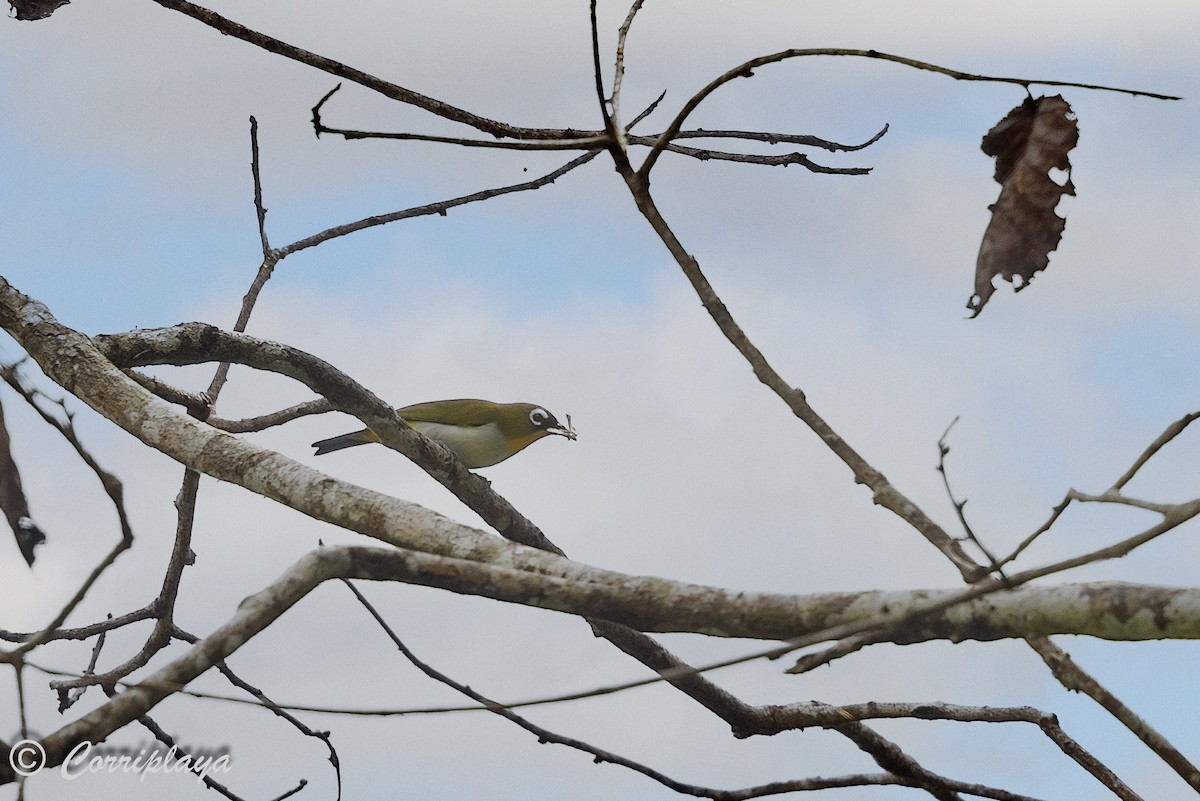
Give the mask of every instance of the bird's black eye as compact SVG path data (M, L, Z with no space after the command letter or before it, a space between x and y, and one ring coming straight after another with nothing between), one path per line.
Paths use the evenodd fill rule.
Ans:
M541 408L535 408L530 412L529 417L531 422L535 427L540 428L545 427L548 421L552 419L552 416L545 410Z

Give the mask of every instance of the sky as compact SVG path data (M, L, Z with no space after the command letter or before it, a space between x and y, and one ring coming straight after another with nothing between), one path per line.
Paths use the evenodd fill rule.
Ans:
M838 432L946 529L956 520L937 473L937 441L953 419L949 474L976 531L1003 553L1043 522L1068 489L1102 492L1170 422L1200 407L1197 153L1200 9L1193 2L1009 4L841 2L669 3L647 2L627 41L626 117L667 93L643 129L658 131L689 96L717 75L751 57L791 47L868 47L975 73L1111 85L1185 96L1178 103L1060 88L1080 121L1063 242L1025 292L1001 286L978 319L966 320L978 244L998 191L979 139L1025 96L1018 86L963 82L872 60L806 59L770 66L720 89L689 119L689 127L757 129L861 142L890 125L876 146L850 154L808 153L821 164L872 167L867 177L663 157L652 182L660 209L753 340ZM359 233L286 258L265 289L247 332L320 355L396 405L456 396L535 402L575 420L578 442L553 438L482 474L573 558L612 570L748 590L805 592L958 587L958 573L920 537L880 508L729 347L603 157L543 188ZM312 135L309 110L337 79L261 51L148 1L73 2L38 24L0 19L0 275L88 335L200 320L230 328L260 259L250 180L249 117L258 119L268 234L276 247L344 222L530 179L571 157ZM517 125L598 128L586 3L549 2L327 5L262 1L208 6L256 29L463 108ZM1186 785L1087 699L1066 693L1021 643L878 646L801 677L782 676L783 663L756 661L711 676L751 703L913 701L1034 706L1057 713L1065 728L1147 798L1190 798ZM483 712L377 718L307 714L308 725L334 732L346 798L676 798L646 778L537 739ZM498 701L607 687L647 673L571 617L418 587L361 586L419 657ZM645 763L681 781L731 789L774 780L875 770L847 740L817 730L735 741L719 721L675 692L655 686L530 711L535 723ZM342 586L318 589L231 659L231 666L278 701L350 708L417 708L462 702L407 665ZM0 537L0 629L32 630L49 621L118 536L115 518L96 480L10 390L0 395L33 514L50 538L29 570L8 537ZM229 485L202 482L193 567L184 573L178 624L201 637L315 546L362 541ZM71 626L141 607L154 595L170 548L181 468L68 398L90 452L124 482L137 542L91 591ZM184 743L228 750L235 762L222 781L246 798L272 798L307 779L301 798L334 798L334 778L322 746L254 707L172 697L153 716ZM1107 798L1105 791L1031 727L890 721L873 724L936 772L1046 798ZM1113 643L1065 636L1057 641L1187 755L1200 759L1192 681L1200 651L1193 643ZM332 413L247 437L325 472L480 525L479 518L402 457L378 446L313 458L307 443L353 429L355 421ZM1047 580L1196 584L1195 522L1124 558ZM1134 509L1075 508L1017 564L1032 568L1127 536L1155 521ZM328 125L469 136L470 132L347 83L324 109ZM31 779L29 799L211 797L184 776ZM1190 430L1150 463L1128 492L1161 502L1194 498L1200 431ZM216 411L226 419L262 414L312 397L295 383L236 367ZM669 634L661 640L685 659L703 662L759 651L761 643ZM31 726L45 734L64 724L42 674L25 674ZM61 643L37 651L37 665L79 671L91 646ZM99 664L110 668L139 647L147 626L111 634ZM600 3L606 80L625 5ZM0 682L0 738L17 730L13 682ZM190 390L207 386L210 368L157 370ZM892 788L830 792L829 797L882 800L911 792ZM130 727L110 742L140 748L150 736ZM228 694L224 681L205 674L194 688ZM63 393L29 366L28 379L55 398ZM0 359L20 358L16 342L0 336ZM92 690L77 710L102 702Z

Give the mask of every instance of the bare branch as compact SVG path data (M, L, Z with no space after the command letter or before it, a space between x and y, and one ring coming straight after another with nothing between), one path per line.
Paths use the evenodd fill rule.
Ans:
M96 639L88 665L83 673L83 677L89 677L95 675L95 668L97 664L100 653L106 641L107 631L102 631ZM86 687L80 686L70 692L64 702L60 704L60 708L68 708L78 701L86 690ZM112 615L108 614L108 619L112 620Z
M1159 450L1181 433L1192 422L1200 417L1200 412L1190 413L1172 423L1139 456L1132 466L1114 484L1108 491L1098 496L1087 496L1087 500L1124 503L1145 508L1167 515L1175 507L1160 505L1147 506L1145 502L1135 501L1124 496L1119 492ZM1046 522L1019 544L1017 548L1000 563L1007 564L1015 559L1042 534L1049 530L1073 500L1085 500L1083 494L1070 490L1059 505L1053 508L1051 516Z
M905 57L872 50L837 48L809 48L805 49L791 49L751 59L729 70L716 78L688 100L654 146L637 172L643 181L647 179L651 170L668 143L675 139L688 116L709 96L720 87L738 78L752 77L755 69L770 64L801 57L827 56L861 57L890 61L921 70L939 73L957 80L1015 84L1027 89L1030 85L1061 86L1115 92L1164 100L1179 100L1179 97L1137 90L1122 89L1098 85L1059 81L1001 77L972 74Z
M341 88L340 83L321 97L312 110L312 123L316 135L328 134L341 136L346 140L375 139L387 139L403 141L420 141L470 147L516 150L531 150L542 151L557 150L602 149L610 141L602 132L559 139L499 139L483 140L470 138L394 132L365 131L332 127L325 124L321 112L324 106Z
M1042 722L1042 729L1063 751L1097 779L1103 785L1111 790L1123 801L1142 801L1141 797L1116 776L1111 770L1069 736L1064 731L1052 715Z
M890 126L884 125L881 130L864 142L854 145L842 144L810 135L771 133L752 131L698 129L694 130L681 130L674 138L675 140L697 138L729 138L764 142L772 145L781 143L801 145L820 148L832 152L849 152L862 150L876 143L888 132ZM653 145L652 137L638 137L630 141L638 144Z
M672 143L666 146L666 150L703 161L713 160L767 166L780 166L799 165L812 172L822 174L853 175L865 175L871 173L871 168L859 167L829 167L818 164L802 153L796 152L780 155L747 154L689 147ZM648 136L630 137L630 143L645 144L652 139Z
M138 610L81 627L75 628L57 628L46 637L45 642L57 640L85 640L133 623L154 618L154 612L149 606ZM33 638L38 633L26 633L16 632L0 629L0 640L15 642L22 642Z
M1185 504L1168 504L1148 501L1124 495L1111 489L1099 494L1084 493L1073 489L1067 493L1072 500L1082 503L1109 503L1129 506L1157 513L1167 517L1179 513Z
M302 403L268 414L240 420L229 420L213 416L206 421L209 425L229 433L242 433L257 432L307 416L325 413L336 410L333 404L323 398Z
M909 499L897 491L886 478L851 447L808 403L802 391L787 384L769 363L763 353L753 344L705 277L697 260L689 254L662 216L651 196L648 185L642 171L636 173L617 165L638 207L682 269L702 303L722 333L751 366L757 378L783 400L796 415L853 471L856 482L872 489L874 502L885 507L910 524L951 561L969 583L986 576L988 571L968 556L957 542Z
M942 476L943 484L950 501L955 509L961 525L967 538L976 545L988 560L991 570L997 573L1001 578L1005 578L1003 571L995 556L988 550L975 534L968 522L965 515L965 507L967 500L958 501L951 488L946 468L945 457L951 452L946 442L950 431L958 420L957 416L950 424L938 441L939 459L936 469Z
M160 5L193 18L225 35L234 37L279 56L305 64L339 78L353 82L395 101L420 108L442 118L469 126L493 136L532 139L576 138L579 132L515 126L489 119L376 77L365 72L250 29L212 11L183 0L154 0Z
M243 601L234 617L184 655L145 680L44 741L48 753L62 747L61 756L82 738L94 741L149 710L163 698L233 652L319 584L333 578L359 578L373 580L405 580L482 594L491 597L557 608L560 601L581 593L591 597L591 602L570 603L572 613L606 613L628 607L631 596L649 597L654 592L625 585L615 586L607 597L597 587L585 588L578 579L559 583L550 576L519 570L494 568L488 571L489 581L472 588L459 582L483 567L466 561L395 549L360 547L326 547L303 558L271 586ZM758 625L748 619L759 617L759 606L751 593L731 594L735 601L725 627L741 636L757 636ZM764 733L758 726L777 731L783 723L775 716L748 708L750 728L741 734ZM694 600L664 596L662 614L666 617L690 614L679 606L696 604ZM1114 608L1124 615L1129 599L1118 599ZM529 588L522 593L509 591L518 582ZM1010 594L1006 592L989 599L989 607ZM1188 593L1200 597L1196 591L1177 591L1176 601ZM1090 595L1092 610L1100 597ZM1200 598L1192 598L1193 604L1200 604Z
M372 216L353 222L335 226L277 249L279 259L337 237L376 226L404 219L433 215L445 216L450 209L511 193L533 190L552 183L565 174L590 161L602 151L594 150L577 157L564 165L538 178L502 187L484 190L456 198L385 214Z
M1038 538L1052 527L1069 505L1072 499L1069 494L1061 503L1054 507L1050 516L1041 526L1022 541L1013 552L1000 561L1000 565L1005 565L1013 561Z
M627 130L621 123L621 111L620 106L621 92L625 71L625 47L628 35L635 17L643 5L644 0L634 0L624 21L619 28L617 41L613 85L610 103L611 115L610 124L606 125L609 133L615 140L615 149L622 153L628 153L628 143L626 139Z
M1180 419L1169 425L1145 450L1137 459L1127 472L1116 481L1111 489L1119 492L1158 451L1186 429L1191 423L1200 417L1200 410L1185 415Z
M263 203L263 199L258 139L257 133L258 125L256 118L251 115L250 120L253 190L256 213L264 263L270 260L272 253L265 225L267 211ZM256 296L262 285L252 287L247 297ZM252 299L245 305L253 305Z
M138 723L148 730L158 741L174 749L181 759L187 757L188 771L200 779L206 787L233 801L242 801L242 798L231 791L223 784L211 778L202 768L197 766L189 753L180 748L172 737L148 715L144 715L138 718Z
M254 203L263 256L260 266L245 296L234 327L235 331L244 332L261 291L273 274L276 264L286 255L271 249L265 225L267 211L263 203L263 195L259 156L257 119L251 116L250 121L252 181ZM230 367L229 363L222 363L217 366L208 388L203 397L208 403L206 408L194 414L198 419L205 420L214 406L221 391L227 380Z
M320 112L325 102L339 89L340 85L322 97L313 110L313 126L319 135L325 133L343 136L345 140L382 139L402 141L419 141L479 148L536 151L587 149L596 150L605 148L611 140L607 135L582 136L574 139L550 140L486 140L404 132L367 131L330 127L324 123ZM686 147L672 142L666 150L701 160L721 160L772 166L800 164L813 171L840 174L864 174L870 171L865 168L835 168L819 166L800 153L775 156ZM771 144L787 143L818 147L832 152L861 150L877 141L888 131L886 127L867 141L857 145L845 145L809 135L784 134L764 132L723 130L715 131L680 131L674 139L697 138L723 138L765 142ZM629 129L648 114L662 99L661 95L654 104L621 130L622 147L631 144L653 147L660 135L630 135Z
M613 153L613 157L618 160L625 156L619 145L620 141L616 136L615 122L610 111L610 97L606 96L601 65L597 4L596 0L590 0L589 7L589 15L593 62L593 74L595 90L599 108L604 122L604 134Z
M176 499L177 521L175 540L159 594L147 607L155 619L155 626L140 650L135 656L102 674L93 674L89 671L82 677L51 682L51 687L59 692L60 713L78 698L78 694L69 695L67 691L94 685L110 687L117 681L149 663L150 659L170 643L173 629L173 613L184 568L194 562L191 543L200 473L193 469L185 468L183 482Z
M125 370L125 374L150 392L168 402L181 406L190 414L198 419L205 419L211 406L210 400L205 394L186 391L167 383L156 377L150 376L135 370Z

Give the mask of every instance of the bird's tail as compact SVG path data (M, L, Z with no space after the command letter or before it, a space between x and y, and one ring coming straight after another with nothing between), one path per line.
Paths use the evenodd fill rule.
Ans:
M312 447L316 448L315 455L321 455L335 451L364 444L380 442L378 436L368 428L357 432L346 434L312 443Z

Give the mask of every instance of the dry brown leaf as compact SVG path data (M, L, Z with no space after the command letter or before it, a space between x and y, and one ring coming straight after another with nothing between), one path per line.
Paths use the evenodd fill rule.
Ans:
M69 3L71 0L9 0L9 4L12 9L17 20L39 20L47 18L58 8Z
M33 550L47 538L29 516L29 509L22 488L20 474L10 452L10 442L3 414L3 409L0 405L0 511L7 519L12 529L20 551L27 562L31 567L35 558Z
M1048 266L1049 255L1059 244L1066 221L1055 213L1055 209L1063 194L1075 195L1073 183L1058 184L1050 176L1050 169L1070 170L1068 153L1078 142L1078 125L1068 103L1060 96L1028 99L1009 113L983 137L982 150L996 159L995 179L1002 187L998 200L990 207L992 217L983 237L976 265L975 292L967 305L977 317L994 290L993 280L998 276L1013 284L1016 292L1029 284L1035 274Z

